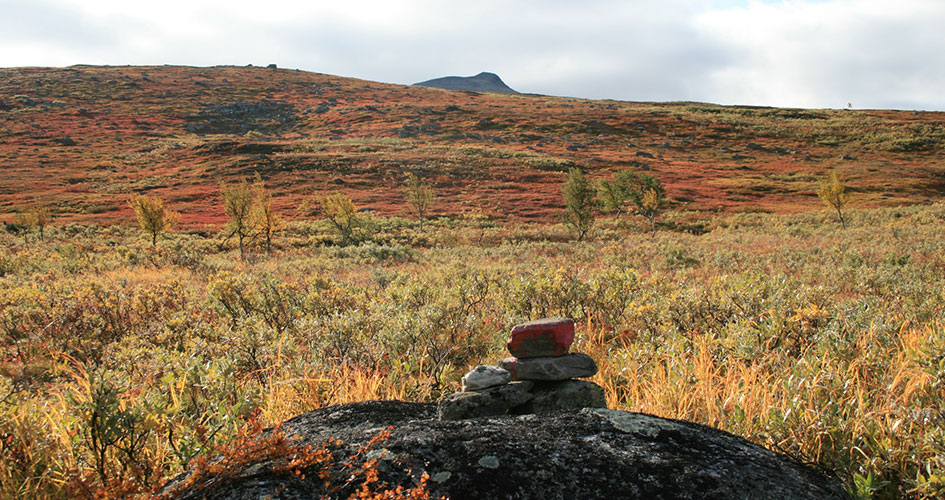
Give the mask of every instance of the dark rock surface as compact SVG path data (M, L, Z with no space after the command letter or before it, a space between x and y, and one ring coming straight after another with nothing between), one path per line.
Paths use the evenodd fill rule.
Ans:
M482 72L477 75L469 77L448 76L414 84L420 86L439 88L449 90L504 93L508 93L513 94L518 92L512 89L505 84L497 74L486 72Z
M390 439L375 446L386 450L379 462L380 480L390 485L412 485L423 471L436 480L429 483L432 492L455 500L470 499L840 499L849 498L838 483L809 468L730 434L696 424L607 409L587 409L544 416L501 416L451 422L435 421L436 404L374 401L328 407L295 417L285 424L285 430L316 446L330 438L344 440L338 453L349 455L387 426L392 426ZM235 477L220 481L211 489L190 496L186 491L172 498L253 499L267 498L319 498L321 482L310 473L306 479L268 474L265 466L251 464ZM336 498L346 498L348 492L338 492Z
M456 420L487 416L504 415L512 408L524 404L533 397L529 392L534 383L526 381L498 386L478 391L458 392L445 397L439 403L438 416L439 420Z
M606 399L604 389L596 383L580 380L565 380L554 382L535 382L535 386L528 392L533 397L521 405L510 409L510 413L517 414L544 414L556 412L560 410L579 410L583 408L606 408Z
M275 133L282 132L292 129L298 120L294 107L289 103L278 101L241 101L207 106L196 115L187 117L186 130L198 134L231 134L242 135L250 131L256 131L262 133Z

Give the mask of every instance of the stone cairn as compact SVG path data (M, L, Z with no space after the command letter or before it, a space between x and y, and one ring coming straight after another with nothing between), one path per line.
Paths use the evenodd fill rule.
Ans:
M497 366L479 365L462 377L462 391L445 397L438 403L439 420L458 420L477 417L511 414L542 414L562 410L574 410L587 407L607 408L603 388L592 382L573 379L593 376L598 370L596 364L590 356L582 353L568 353L574 338L574 323L572 319L548 318L517 325L512 330L507 346L512 356L499 360Z

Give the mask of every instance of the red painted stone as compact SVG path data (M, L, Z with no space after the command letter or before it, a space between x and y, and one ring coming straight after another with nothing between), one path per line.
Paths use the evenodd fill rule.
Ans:
M558 357L567 354L574 339L574 320L563 318L548 318L517 325L512 328L510 337L507 346L509 351L514 357L522 359L544 357Z

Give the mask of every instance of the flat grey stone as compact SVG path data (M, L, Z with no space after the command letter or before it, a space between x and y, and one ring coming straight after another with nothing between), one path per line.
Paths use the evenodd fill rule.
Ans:
M462 377L462 388L464 392L469 391L477 391L506 384L511 381L511 373L504 369L498 367L487 365L479 365Z
M582 353L572 353L558 357L520 359L512 357L504 358L498 362L498 366L512 373L512 380L557 381L592 376L597 373L597 365L591 357Z
M519 414L546 414L562 410L576 410L584 408L606 408L606 399L604 389L596 383L579 380L566 380L555 382L537 382L530 392L534 397L522 405L510 409L510 413Z
M507 414L510 408L522 405L533 397L528 391L535 385L528 381L508 384L474 392L472 391L454 393L441 399L438 405L438 420L460 420L477 417L503 415Z

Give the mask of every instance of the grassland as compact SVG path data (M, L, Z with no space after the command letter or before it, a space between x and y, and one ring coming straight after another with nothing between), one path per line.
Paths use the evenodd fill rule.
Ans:
M702 236L671 230L672 215L655 238L633 220L600 220L590 241L575 242L564 226L436 219L419 232L415 220L380 218L374 242L339 248L323 221L296 222L281 235L271 257L258 250L245 263L216 236L190 232L173 234L152 250L148 236L121 226L64 225L52 228L47 242L0 233L0 325L4 337L0 383L1 497L68 496L119 480L146 489L179 472L191 458L231 438L254 415L267 425L327 404L374 398L433 400L457 389L459 376L475 364L500 357L509 326L527 319L560 314L578 320L577 349L595 356L602 370L593 380L605 387L610 407L691 420L723 429L818 466L842 479L860 498L935 498L944 493L945 417L940 407L945 391L945 242L945 204L851 211L845 232L826 211L789 215L743 214L717 218Z

